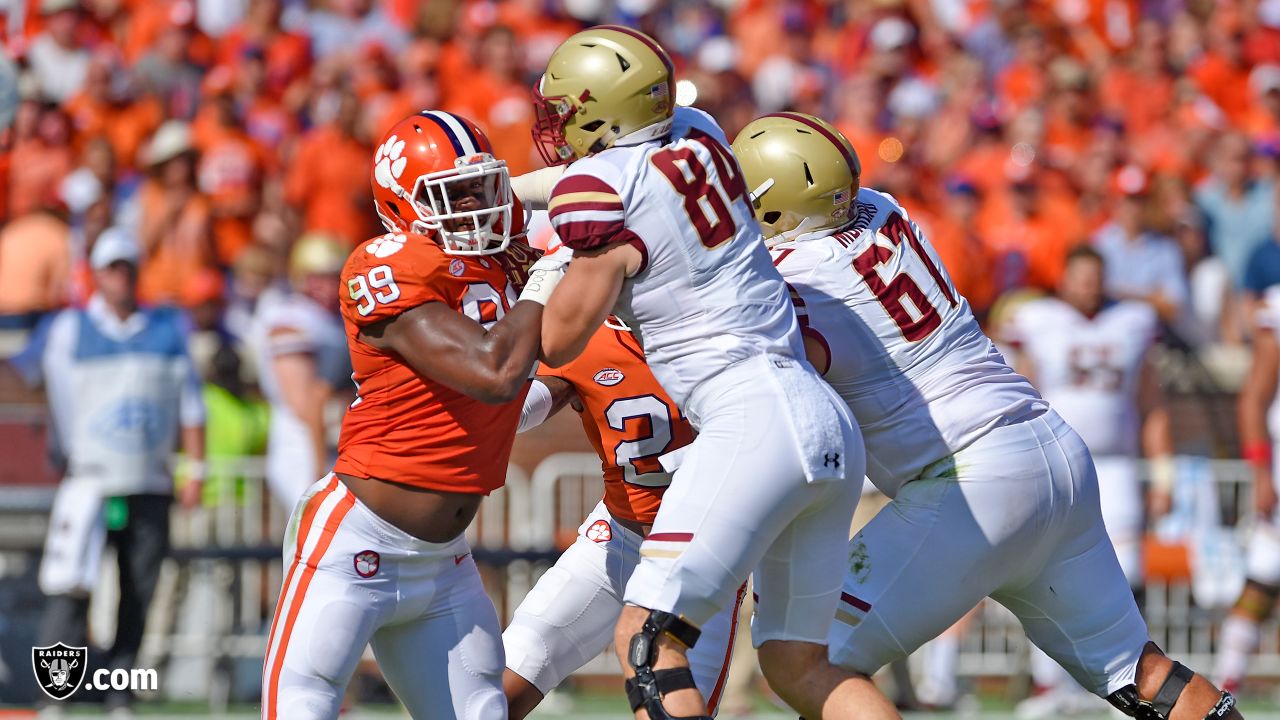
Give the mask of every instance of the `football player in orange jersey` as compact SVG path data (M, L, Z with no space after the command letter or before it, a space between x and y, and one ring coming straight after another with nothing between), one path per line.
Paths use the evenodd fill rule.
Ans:
M297 504L284 541L286 573L270 634L263 679L263 718L336 718L347 683L367 643L371 644L385 678L413 718L506 718L501 682L503 660L497 615L482 586L463 533L485 495L502 485L530 373L538 352L543 304L562 269L513 237L524 219L511 194L506 164L493 158L489 141L473 123L448 113L429 110L395 125L376 152L372 173L375 206L389 232L355 248L342 271L341 306L359 395L344 418L335 471L314 484Z
M584 430L601 460L605 496L583 523L574 542L538 582L518 608L503 637L507 661L504 683L512 720L525 718L546 694L608 646L623 605L623 591L640 558L639 547L648 534L671 476L659 460L691 443L694 430L649 370L638 340L613 317L598 329L579 358L557 369L542 367L526 398L519 430L533 428L569 404L580 414ZM736 628L737 612L744 589L739 591L738 602L728 605L703 627L699 642L688 654L695 683L714 714L724 687Z

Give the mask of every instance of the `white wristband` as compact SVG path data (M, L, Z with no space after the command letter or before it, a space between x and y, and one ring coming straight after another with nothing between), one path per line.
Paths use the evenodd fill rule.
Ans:
M546 385L535 378L532 382L522 407L520 420L517 429L518 434L534 428L543 423L549 416L554 403L552 395Z

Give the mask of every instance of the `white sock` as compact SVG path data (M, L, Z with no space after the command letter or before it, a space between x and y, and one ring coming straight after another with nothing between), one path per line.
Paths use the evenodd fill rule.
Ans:
M1233 614L1224 619L1219 636L1219 650L1214 670L1214 682L1221 687L1224 683L1238 684L1246 672L1250 656L1255 652L1259 644L1260 634L1259 624L1251 619Z
M956 675L960 650L960 639L956 633L945 633L924 645L922 649L922 677L916 692L917 697L920 701L937 706L948 706L954 703L958 694L957 679Z

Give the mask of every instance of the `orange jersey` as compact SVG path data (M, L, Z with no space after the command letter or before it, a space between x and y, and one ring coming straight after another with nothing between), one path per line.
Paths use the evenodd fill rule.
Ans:
M388 234L356 247L342 271L341 306L359 396L344 417L335 472L379 479L435 490L460 493L487 494L503 485L524 396L504 404L487 404L418 374L396 354L377 349L359 339L360 329L429 302L441 302L489 328L514 304L537 252L516 240L502 253L484 256L449 256L427 236Z
M643 351L631 333L602 326L593 336L582 354L571 362L557 369L544 368L538 374L560 378L572 385L583 407L581 418L586 434L601 459L605 485L604 504L614 517L641 523L652 523L671 476L660 467L658 457L693 442L693 428L655 378L645 362Z

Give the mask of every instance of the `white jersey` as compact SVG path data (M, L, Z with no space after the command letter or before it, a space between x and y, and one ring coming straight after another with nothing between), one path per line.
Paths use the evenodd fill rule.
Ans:
M664 388L682 408L696 385L742 359L766 353L803 358L799 330L785 286L765 250L740 169L714 126L692 126L678 140L615 147L573 163L554 188L548 210L559 239L574 250L587 250L623 240L632 243L646 257L642 268L625 283L614 312L629 324L644 348L647 362Z
M1014 372L980 328L965 299L957 293L936 252L891 196L865 188L858 190L855 219L841 231L821 231L773 247L774 262L790 287L803 333L826 347L831 362L824 376L851 408L862 430L867 450L867 475L880 490L891 496L928 466L964 448L995 427L1045 412L1048 406L1026 379Z
M1013 317L1010 330L1011 340L1019 344L1034 369L1035 383L1050 403L1082 437L1095 456L1113 455L1136 456L1140 449L1140 422L1137 399L1145 357L1155 340L1158 324L1156 313L1148 304L1136 301L1122 301L1109 304L1093 317L1088 317L1058 298L1042 298L1023 305Z

